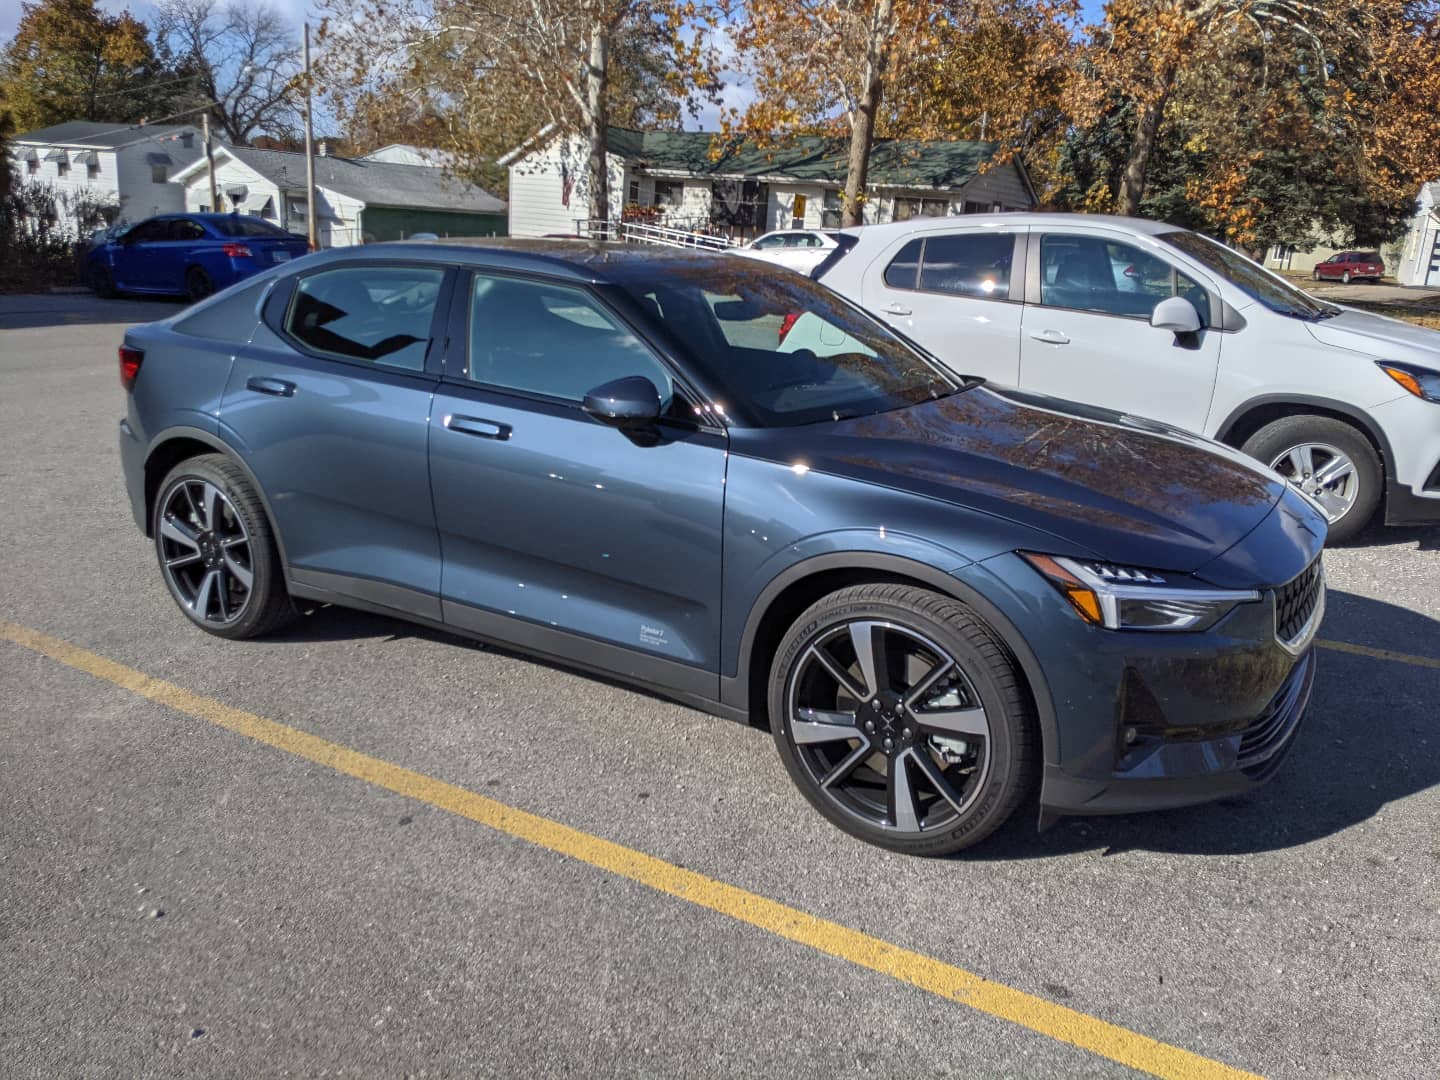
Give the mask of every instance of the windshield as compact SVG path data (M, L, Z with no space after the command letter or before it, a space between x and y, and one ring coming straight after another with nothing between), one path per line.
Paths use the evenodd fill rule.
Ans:
M1179 230L1160 234L1159 239L1195 259L1269 309L1283 315L1306 319L1325 318L1338 313L1340 309L1319 300L1300 290L1239 253L1215 241L1194 232Z
M692 262L625 277L618 283L710 383L726 395L725 410L745 422L774 427L838 420L885 411L948 395L962 388L962 383L901 338L830 291L802 277L757 266L726 255L704 265Z

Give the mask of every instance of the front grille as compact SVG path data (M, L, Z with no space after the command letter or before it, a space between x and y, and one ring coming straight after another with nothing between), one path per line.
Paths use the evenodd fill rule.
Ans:
M1275 598L1276 610L1275 622L1277 639L1287 647L1297 646L1309 628L1312 617L1323 600L1323 566L1321 558L1317 556L1310 566L1296 578L1276 590Z
M1252 779L1264 779L1278 767L1282 752L1286 749L1299 725L1310 697L1314 671L1314 654L1307 652L1260 716L1245 729L1238 749L1237 766Z

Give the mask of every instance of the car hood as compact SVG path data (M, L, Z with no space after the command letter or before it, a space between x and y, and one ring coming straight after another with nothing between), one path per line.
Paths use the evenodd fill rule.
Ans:
M1369 354L1381 359L1412 359L1433 367L1440 366L1440 332L1395 319L1345 307L1340 314L1324 320L1305 324L1315 339L1323 343Z
M999 516L1048 533L1108 561L1189 573L1245 538L1271 511L1286 488L1279 476L1226 446L1146 420L1018 390L983 386L920 405L859 418L760 432L735 449L891 487Z

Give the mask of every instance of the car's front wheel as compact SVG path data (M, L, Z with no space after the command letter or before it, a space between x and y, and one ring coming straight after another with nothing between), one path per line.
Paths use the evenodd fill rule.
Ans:
M805 796L833 823L854 836L894 851L931 856L951 853L980 842L1009 818L1031 790L1038 751L1036 724L1013 657L995 633L968 607L946 596L903 584L872 584L845 588L820 600L803 613L781 641L773 664L768 696L772 727L782 761Z
M117 293L113 277L108 269L103 266L98 266L93 269L91 276L91 282L92 288L98 298L107 299L116 297Z
M1322 276L1320 270L1317 268L1312 271L1312 277L1314 281L1319 282L1322 280Z
M1349 285L1352 280L1352 274L1347 270L1342 273L1341 278L1342 283Z
M1368 523L1380 503L1385 476L1376 450L1362 433L1343 421L1324 416L1298 415L1281 418L1261 428L1244 443L1242 451L1264 462L1313 499L1322 508L1329 524L1329 542L1336 543L1351 539Z
M162 482L154 508L152 525L159 566L171 595L189 619L206 631L226 638L249 638L274 630L295 614L285 587L278 552L261 500L242 470L224 455L204 455L184 461L173 469Z

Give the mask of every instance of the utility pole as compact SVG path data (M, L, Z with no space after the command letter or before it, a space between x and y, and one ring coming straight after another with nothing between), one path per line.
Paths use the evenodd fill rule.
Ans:
M304 125L307 201L307 229L309 246L312 251L319 249L316 210L316 195L314 171L310 50L310 33L307 21L304 25L304 46L303 50L305 93Z
M209 193L211 211L217 213L222 212L218 202L218 197L208 111L202 113L202 127L204 151L208 167Z

